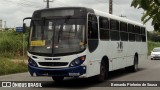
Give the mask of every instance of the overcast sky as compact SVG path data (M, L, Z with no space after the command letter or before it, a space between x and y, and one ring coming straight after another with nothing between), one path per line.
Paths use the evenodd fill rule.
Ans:
M13 27L22 26L22 21L24 17L28 17L32 16L33 11L39 9L46 8L46 3L42 1L45 1L43 0L0 0L0 19L4 20L2 21L7 21L7 27ZM50 2L50 7L61 7L78 6L83 6L96 9L102 11L109 13L108 6L109 0L54 0L54 2ZM133 9L135 8L131 7L130 6L132 0L113 0L113 14L118 16L122 15L127 17L126 18L139 22L141 22L141 18L143 11L144 10ZM147 30L151 31L153 30L153 26L152 28L151 23L147 23Z

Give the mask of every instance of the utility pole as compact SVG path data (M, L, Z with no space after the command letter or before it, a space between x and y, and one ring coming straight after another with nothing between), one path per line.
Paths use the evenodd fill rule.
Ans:
M47 3L46 8L49 8L49 2L53 2L53 0L45 0L43 1Z
M109 0L109 14L113 14L113 0Z

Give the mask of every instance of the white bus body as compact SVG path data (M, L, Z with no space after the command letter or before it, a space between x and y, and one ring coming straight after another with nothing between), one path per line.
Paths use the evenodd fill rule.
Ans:
M100 74L104 73L102 71L101 65L102 67L102 61L105 62L106 66L105 64L104 66L109 69L106 69L105 76L107 76L108 72L108 71L112 71L123 68L136 69L135 62L138 66L139 62L147 60L147 41L145 28L143 25L133 21L106 13L96 10L91 9L90 8L86 14L86 21L85 28L80 28L84 30L80 33L88 38L86 38L86 48L84 51L77 53L68 55L52 56L45 55L41 54L35 54L29 51L28 50L29 61L28 68L29 66L29 71L32 76L34 75L39 76L52 76L54 80L62 80L63 77L83 77L85 78L98 75L99 77L103 77L101 80L105 78ZM106 29L109 33L108 39L104 40L101 39L100 18L101 17L108 19L108 29ZM94 38L90 43L91 43L89 46L89 36L95 32L89 31L89 27L91 27L89 21L90 16L88 15L91 15L92 19L94 20L90 22L98 25L97 29L98 33L98 40L97 38L94 42ZM144 29L139 34L133 34L135 37L133 41L129 40L131 34L129 32L129 24L134 25L133 27L134 29L136 25L140 30ZM117 24L115 26L118 25L119 30L115 31L115 33L119 33L119 40L113 40L110 38L112 37L116 39L116 36L111 36L111 32L113 35L114 29L112 32L111 28L115 25L112 26L111 20L115 20ZM33 44L35 40L32 40L33 33L32 26L31 28L29 40L29 45ZM121 25L121 21L124 25L128 25L126 27L127 32L120 31ZM121 33L127 36L126 40L124 40L123 42ZM70 64L77 58L82 60L74 62L75 66ZM82 25L80 23L79 26L72 26L72 29L75 30L75 27L78 28ZM140 40L138 41L135 40L136 36L137 35L141 38L137 40ZM93 19L92 15L96 16L97 20L97 21ZM89 47L93 49L92 46L96 48L92 51L89 50ZM79 65L77 67L75 63L79 63L83 62ZM34 44L30 50L37 46L34 46ZM135 61L135 56L137 59L136 63ZM38 51L41 53L44 51L42 50L43 51ZM93 11L89 13L89 10ZM38 40L36 43L40 43ZM96 46L97 42L99 44ZM60 9L64 9L66 8L62 8ZM82 37L83 39L86 37ZM51 47L47 47L48 49ZM68 9L72 9L72 6L71 8ZM41 33L44 32L43 30ZM57 48L59 48L58 45Z

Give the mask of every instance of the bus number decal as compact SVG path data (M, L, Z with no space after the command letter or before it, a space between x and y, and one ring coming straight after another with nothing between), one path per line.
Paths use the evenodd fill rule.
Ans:
M36 41L31 41L31 46L45 46L45 40L38 40Z

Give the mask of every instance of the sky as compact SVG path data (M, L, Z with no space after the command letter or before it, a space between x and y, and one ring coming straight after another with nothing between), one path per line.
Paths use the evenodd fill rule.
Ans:
M27 17L31 17L33 12L36 10L46 8L46 2L43 1L45 0L0 0L0 19L1 19L6 22L7 27L17 27L22 26L22 24L23 18ZM78 6L82 6L91 8L96 9L100 11L107 12L108 14L109 10L109 0L49 0L54 2L50 2L50 8L59 7L63 7ZM141 20L141 18L143 11L142 9L136 9L132 7L130 7L132 0L113 0L113 14L117 16L121 16L119 15L127 16L123 18L125 18L142 23ZM153 27L151 25L151 21L146 24L146 27L148 31L152 31L153 29Z

